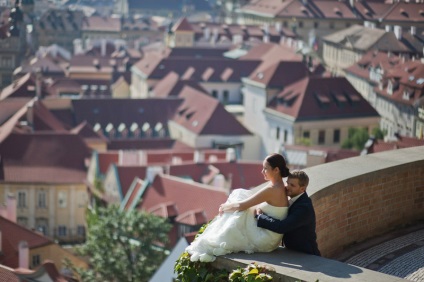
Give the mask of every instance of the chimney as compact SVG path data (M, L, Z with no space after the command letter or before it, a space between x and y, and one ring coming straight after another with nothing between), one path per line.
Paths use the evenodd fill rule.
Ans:
M397 39L400 40L402 37L402 27L397 25L395 26L394 27L394 33Z
M276 22L275 24L275 28L277 33L280 34L282 30L282 23L280 22Z
M29 254L28 243L25 241L20 241L19 244L19 268L29 269Z
M101 39L101 51L100 49L101 53L101 56L106 56L106 43L107 43L105 39Z
M74 55L83 54L83 48L82 39L75 39L73 42L74 51Z
M93 66L97 69L99 70L101 68L99 59L95 58L97 59L93 59Z
M410 32L412 36L415 36L416 34L416 26L411 26L410 28Z
M229 162L235 162L236 160L236 153L234 148L227 148L226 151L226 161Z
M212 186L221 188L225 188L225 179L224 175L220 174L217 174L213 179Z
M42 75L40 67L35 70L35 84L36 95L37 99L41 99L42 93L42 89L41 91L42 85Z
M263 38L263 42L266 43L270 42L269 41L269 34L266 32L264 32Z
M8 218L7 206L5 205L0 205L0 217Z
M16 223L17 218L16 213L16 199L14 195L12 194L8 194L7 197L7 203L6 201L7 209L7 218L11 221Z
M210 33L211 35L210 29L209 27L205 27L203 31L205 40L209 40L210 38Z
M353 9L354 7L355 0L349 0L349 4Z
M205 161L205 159L204 152L199 150L196 150L194 153L194 162L197 163L204 163Z

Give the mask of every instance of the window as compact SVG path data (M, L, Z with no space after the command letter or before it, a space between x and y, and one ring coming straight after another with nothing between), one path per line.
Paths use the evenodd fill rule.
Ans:
M319 27L319 23L318 22L314 22L314 28L318 28Z
M218 91L216 90L212 90L212 96L215 98L219 97L218 96Z
M41 255L33 255L32 258L32 266L33 268L39 266L41 261L40 256Z
M63 237L67 235L67 230L66 226L60 225L59 224L58 231L58 236Z
M1 59L1 66L4 67L13 67L13 62L12 57L7 56L3 56Z
M36 230L44 234L45 235L47 235L48 225L48 219L46 218L36 218Z
M59 208L66 208L67 204L67 197L66 192L62 191L61 190L58 194L58 202Z
M340 129L336 129L334 130L333 139L333 143L339 143L340 141Z
M303 138L308 139L310 138L310 132L308 131L304 131L303 134Z
M77 232L78 236L85 236L85 226L81 225L78 225L77 228Z
M24 217L18 217L17 219L17 223L22 226L25 226L26 227L28 223L28 218Z
M299 21L298 26L299 28L303 28L304 24L303 25L303 21Z
M224 90L223 93L223 104L228 104L229 100L229 92L228 90Z
M276 140L279 140L280 138L280 129L278 126L276 129Z
M21 192L23 191L19 192L18 193L18 208L25 208L26 206L26 192Z
M39 191L38 193L38 197L37 202L38 208L45 208L47 207L46 202L46 195L45 191Z
M318 136L318 144L324 144L325 142L325 132L324 130L320 130Z
M329 24L329 28L331 29L335 29L333 28L335 27L334 22L330 22Z
M284 140L284 143L286 143L288 139L288 131L286 130L284 130L284 138L283 136Z

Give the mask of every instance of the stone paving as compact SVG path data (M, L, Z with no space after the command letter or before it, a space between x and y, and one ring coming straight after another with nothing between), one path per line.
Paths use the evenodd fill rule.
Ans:
M367 248L361 245L355 246L358 250L354 256L341 260L347 263L391 275L417 282L424 282L424 228L410 232L387 240Z

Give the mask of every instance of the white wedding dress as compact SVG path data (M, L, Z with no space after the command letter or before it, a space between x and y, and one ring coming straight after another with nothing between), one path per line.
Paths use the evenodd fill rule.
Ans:
M231 213L225 213L221 216L218 216L213 219L201 235L200 235L185 249L191 256L191 261L213 262L217 256L230 253L243 251L247 253L260 252L270 252L277 248L281 243L282 235L262 228L257 227L257 222L254 216L254 209L257 207L261 208L263 212L272 217L278 219L284 219L287 215L288 207L276 207L265 203L263 203L244 211ZM236 189L228 197L227 204L245 199L252 195L254 192L244 189Z

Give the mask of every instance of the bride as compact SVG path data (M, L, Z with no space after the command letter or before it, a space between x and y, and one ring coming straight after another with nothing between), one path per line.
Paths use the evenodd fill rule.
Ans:
M191 255L191 261L213 262L217 256L242 251L247 253L260 252L269 252L277 248L281 244L282 235L262 228L258 228L254 215L255 208L259 208L265 213L270 216L280 220L284 219L287 215L288 209L288 200L284 183L282 178L290 174L283 156L279 154L271 154L264 159L262 173L265 179L269 181L265 187L256 192L244 189L235 189L229 196L226 202L219 207L219 215L212 220L203 233L198 236L185 250Z

